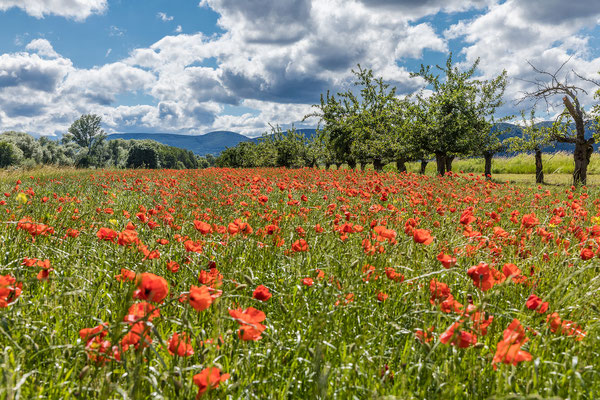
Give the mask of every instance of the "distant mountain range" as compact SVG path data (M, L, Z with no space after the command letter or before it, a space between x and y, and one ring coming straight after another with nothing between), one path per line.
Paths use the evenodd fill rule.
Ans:
M119 139L123 139L127 140L134 139L140 140L145 139L153 140L164 144L189 150L200 156L204 156L210 154L217 156L221 151L245 141L256 141L260 138L252 138L230 131L214 131L201 135L186 135L162 133L121 133L108 135L108 140ZM495 129L504 130L508 132L500 136L501 140L517 135L521 135L521 128L517 125L506 123L501 123L496 125ZM556 143L556 146L543 150L552 152L559 151L572 151L573 146L566 143ZM316 129L297 129L297 132L302 133L305 137L310 138L315 135ZM545 125L550 125L553 123L548 121L539 123Z
M256 138L252 138L230 131L215 131L200 135L186 135L162 133L129 133L109 134L107 140L120 139L130 140L132 139L141 140L146 139L153 140L166 145L177 147L193 151L196 155L203 156L210 154L217 156L219 153L227 148L235 146L241 142L248 141L257 141L260 137ZM316 133L316 129L297 129L297 132L302 133L305 137L310 138Z

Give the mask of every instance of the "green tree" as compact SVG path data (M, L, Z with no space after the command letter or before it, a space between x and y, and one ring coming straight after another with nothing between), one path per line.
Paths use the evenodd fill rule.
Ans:
M331 152L325 160L326 167L328 167L329 160L339 168L343 163L347 163L351 168L355 168L357 161L352 149L355 138L353 134L353 120L357 114L358 106L358 101L351 91L343 93L338 93L338 99L328 91L324 97L321 93L320 104L312 106L318 109L318 110L305 116L304 120L310 117L316 117L319 119L318 126L319 137L326 145L326 149Z
M107 136L101 127L101 117L94 114L87 114L82 116L78 119L69 127L67 136L65 134L65 140L71 140L78 144L81 147L86 148L91 152L93 144Z
M553 144L552 137L553 136L552 129L535 123L535 110L531 109L529 121L522 110L521 114L522 118L521 131L521 136L515 136L507 138L505 142L510 152L534 152L535 156L536 176L536 183L544 183L543 165L542 158L542 152L543 148Z
M497 107L502 104L502 97L506 81L506 72L489 81L481 81L474 78L480 59L475 61L471 67L464 71L453 65L451 53L444 67L436 66L443 76L432 71L431 67L422 65L419 73L411 73L411 77L421 77L432 90L431 96L418 95L418 100L427 112L427 122L421 142L426 152L435 154L438 172L441 176L447 171L451 171L451 164L454 157L469 155L482 144L481 137L490 133L491 119Z
M5 168L11 166L18 165L21 161L23 157L22 151L13 143L4 141L0 141L0 168Z
M32 136L23 132L7 131L0 134L0 140L12 143L21 150L23 159L35 164L42 163L43 153L39 142Z
M375 78L371 69L364 69L358 64L358 70L351 70L357 77L355 85L361 87L359 100L349 91L345 94L356 106L356 112L349 118L354 138L351 147L352 152L358 160L368 159L372 161L375 170L383 170L384 160L391 158L398 154L393 145L394 139L400 136L398 129L402 126L400 108L395 97L396 87L390 89L390 85L385 83L382 78ZM405 164L401 158L401 165Z
M156 147L153 144L142 141L137 141L130 147L126 164L127 168L141 168L156 169L160 167L159 154Z
M271 126L271 134L270 138L277 152L276 162L278 167L297 168L304 166L304 161L306 157L306 140L304 136L296 131L297 130L293 127L284 132L279 125L275 126Z

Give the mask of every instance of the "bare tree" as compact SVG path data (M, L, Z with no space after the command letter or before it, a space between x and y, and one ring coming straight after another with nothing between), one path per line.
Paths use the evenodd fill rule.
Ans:
M552 130L551 139L558 142L575 144L575 148L573 153L575 165L573 176L573 183L585 185L587 180L587 169L593 149L594 138L585 139L585 127L589 122L578 98L580 94L587 94L586 90L569 82L568 74L563 78L558 77L561 71L570 60L568 59L553 73L535 67L532 63L528 62L534 71L543 77L528 82L534 85L535 89L529 92L525 92L519 103L528 99L533 99L536 104L541 101L545 102L548 111L552 106L552 100L558 96L562 96L562 102L565 108L556 121ZM564 117L571 118L575 124L575 134L570 128L570 124L563 123ZM577 77L581 78L579 74L574 73Z

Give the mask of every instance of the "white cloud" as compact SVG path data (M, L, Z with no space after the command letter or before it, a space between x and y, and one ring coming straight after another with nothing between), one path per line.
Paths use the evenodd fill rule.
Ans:
M55 51L49 41L45 39L35 39L26 46L26 50L30 51L35 52L41 56L46 57L53 58L57 58L60 56Z
M499 74L503 68L507 70L510 81L506 94L507 104L505 111L515 112L514 102L523 96L524 92L532 89L529 82L543 77L535 73L529 65L528 60L537 67L550 72L556 71L562 63L571 58L564 72L572 74L572 68L584 75L593 76L600 68L600 58L591 58L589 38L581 35L581 30L595 24L600 13L600 3L592 0L570 3L568 8L563 1L549 0L531 0L527 2L509 0L503 3L491 6L488 12L470 21L462 21L448 29L445 33L446 39L461 38L469 44L461 50L469 63L481 57L480 69L487 78ZM589 104L593 102L592 96L581 95L582 104ZM592 94L596 90L585 82L579 83ZM527 103L521 107L531 105Z
M460 55L466 65L481 56L481 72L488 78L506 68L511 79L506 98L511 100L528 87L524 80L535 76L525 61L530 60L542 68L551 70L572 55L572 67L586 76L595 77L600 60L594 56L596 47L583 29L596 26L600 15L600 3L582 0L568 9L556 0L504 1L494 0L203 0L198 5L211 8L219 14L219 25L225 33L209 36L202 33L181 34L181 26L149 47L134 49L126 59L89 69L79 69L55 51L46 39L35 39L26 46L27 53L0 54L0 119L4 125L40 133L62 132L82 113L93 112L101 115L109 131L138 130L187 133L203 133L213 130L231 130L254 136L268 130L268 123L299 127L317 125L315 120L301 122L303 116L311 111L310 105L319 101L319 95L328 90L335 92L351 88L354 78L350 70L359 63L399 88L398 94L410 93L421 88L423 82L411 78L401 63L420 59L426 50L444 54L457 43L466 43ZM473 10L473 19L461 21L441 33L428 16ZM173 20L165 13L158 13L156 17L166 22ZM50 0L56 3L80 3L84 0ZM227 115L237 107L245 111L243 115ZM509 102L503 111L514 112L515 106ZM112 26L111 34L121 35L123 30ZM26 99L18 102L8 99Z
M36 18L42 18L47 15L56 15L81 21L93 14L101 14L107 10L107 0L0 0L0 11L5 11L11 8L17 7L23 10L28 14Z
M158 12L157 14L157 18L161 19L164 22L172 21L175 18L171 16L169 16L163 12Z
M175 30L175 33L181 33L182 31L182 26L180 25L178 25Z

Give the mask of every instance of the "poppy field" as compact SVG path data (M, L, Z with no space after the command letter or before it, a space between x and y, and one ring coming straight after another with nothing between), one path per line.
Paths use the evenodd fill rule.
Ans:
M302 169L212 169L173 171L169 170L57 171L1 180L0 233L2 244L0 272L0 399L48 398L53 399L108 398L146 399L263 398L333 399L400 398L596 398L600 396L600 331L599 314L600 196L596 188L511 185L487 181L473 174L451 174L441 177L388 173Z

